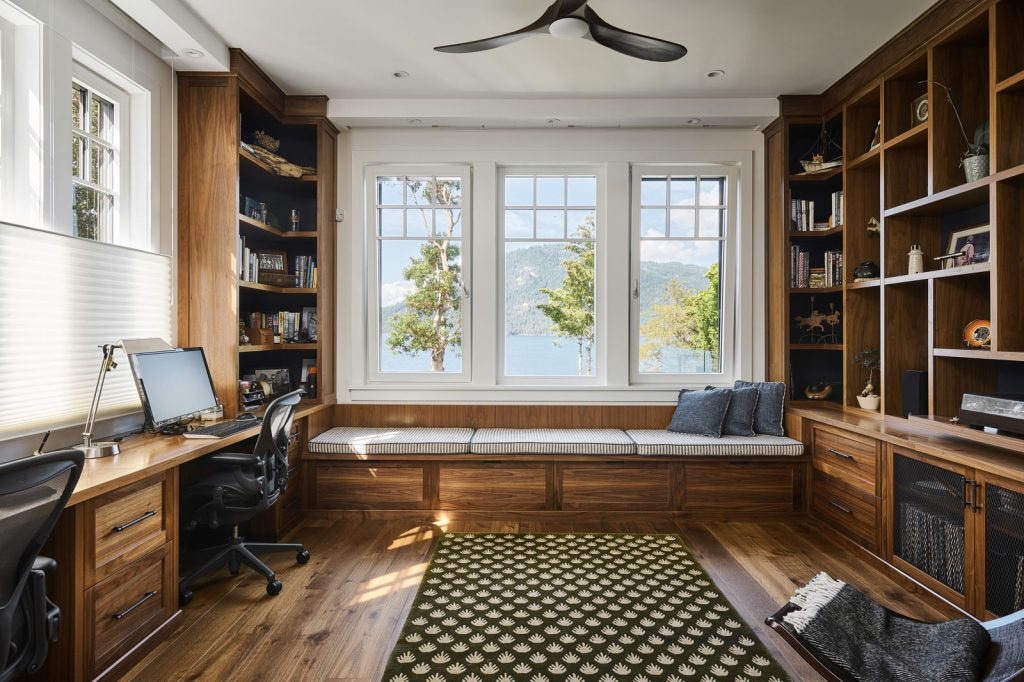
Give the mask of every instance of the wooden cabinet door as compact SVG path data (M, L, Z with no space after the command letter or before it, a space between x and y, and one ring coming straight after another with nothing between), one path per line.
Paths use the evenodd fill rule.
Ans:
M984 618L1000 617L1024 608L1024 483L978 471L972 508L976 509L977 540L976 545L975 614Z
M972 609L975 591L970 587L976 584L975 541L975 515L971 510L974 476L973 469L893 446L886 480L885 510L889 517L885 526L890 534L887 544L891 549L893 565L961 607Z

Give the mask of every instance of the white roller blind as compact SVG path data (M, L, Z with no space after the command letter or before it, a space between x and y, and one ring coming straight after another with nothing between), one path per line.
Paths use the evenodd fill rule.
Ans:
M172 342L171 262L169 257L58 234L0 223L0 439L85 422L102 356L101 345L121 339L159 337ZM119 349L114 356L119 366L107 375L100 408L101 418L138 410L140 406L127 359Z

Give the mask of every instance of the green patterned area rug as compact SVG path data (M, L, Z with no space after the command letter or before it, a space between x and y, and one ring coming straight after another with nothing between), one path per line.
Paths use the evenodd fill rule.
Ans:
M447 533L439 541L383 678L383 682L578 682L784 681L789 679L692 556L680 538L674 535L563 534L473 534Z

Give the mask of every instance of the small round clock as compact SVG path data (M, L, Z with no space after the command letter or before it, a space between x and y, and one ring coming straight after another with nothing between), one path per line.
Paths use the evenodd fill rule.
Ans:
M971 348L988 348L991 344L991 324L989 320L978 319L971 322L965 327L963 335L964 340L967 346Z

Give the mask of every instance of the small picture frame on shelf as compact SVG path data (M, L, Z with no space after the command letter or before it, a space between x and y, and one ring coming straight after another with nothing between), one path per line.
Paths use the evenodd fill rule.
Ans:
M258 264L260 273L269 272L287 274L287 254L282 251L264 251L257 253Z
M990 255L990 225L951 231L943 264L943 269L949 269L977 263L984 263L989 261Z
M300 382L307 383L308 381L310 368L315 367L316 365L316 358L304 358L302 361Z
M307 332L309 340L315 342L318 337L318 328L317 311L316 307L303 307L301 315L301 328Z
M259 219L259 215L258 202L250 197L243 197L242 203L243 205L243 209L242 214L248 218Z
M288 393L291 389L291 380L289 368L283 369L254 369L253 373L255 381L269 385L271 389L270 394L276 396Z

